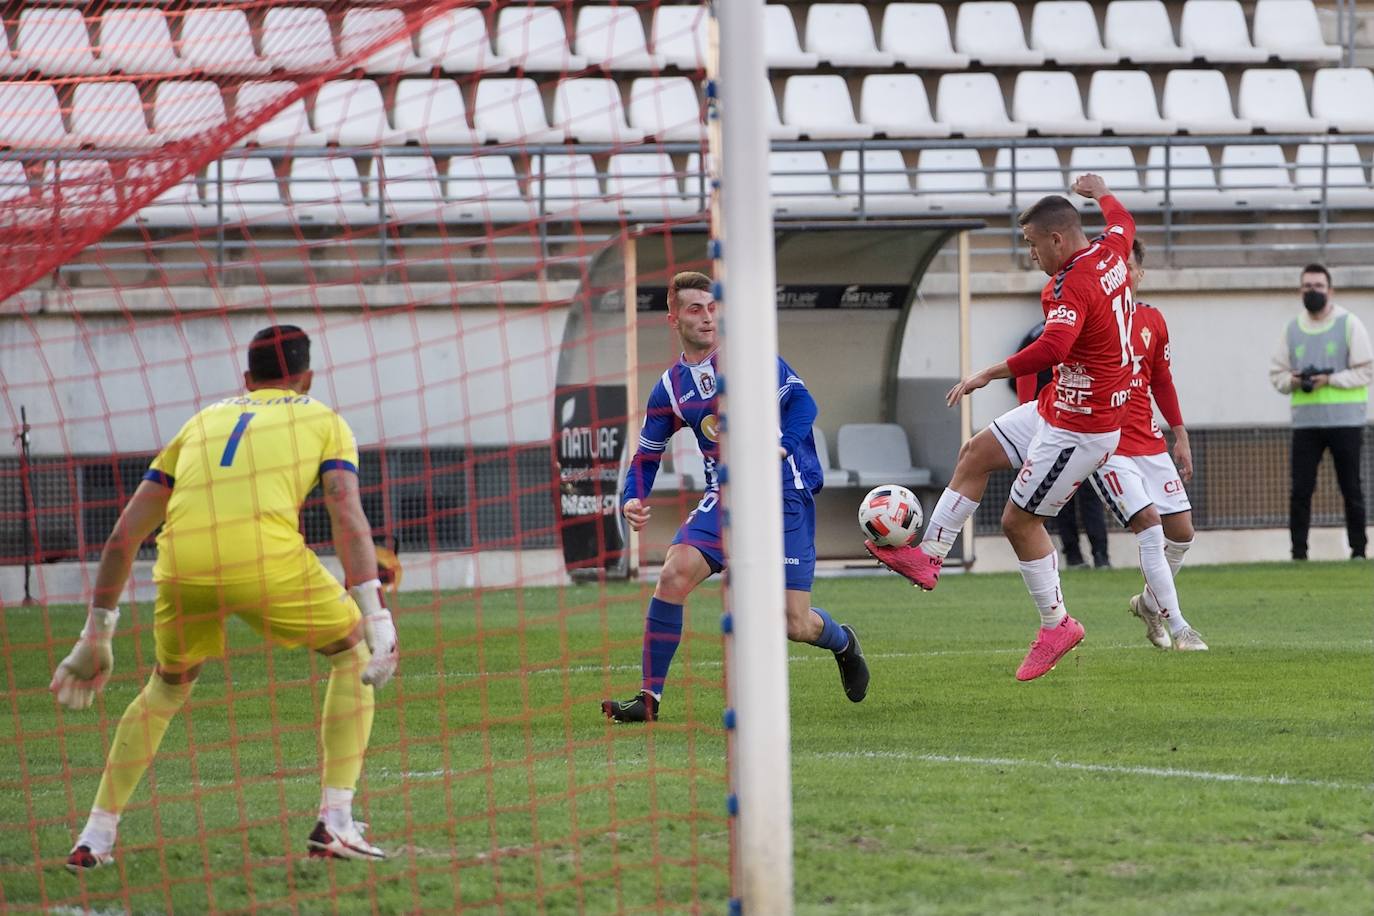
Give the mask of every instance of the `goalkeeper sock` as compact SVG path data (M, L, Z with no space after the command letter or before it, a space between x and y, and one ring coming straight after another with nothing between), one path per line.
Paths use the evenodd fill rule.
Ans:
M184 704L192 691L194 682L179 684L168 684L155 672L144 687L126 709L118 724L94 803L94 809L116 814L123 810L157 751L171 720Z
M683 605L670 603L655 597L650 600L646 615L641 666L642 670L642 689L653 694L655 698L661 699L661 694L671 662L680 642L683 625Z
M980 503L946 487L931 514L920 548L930 556L942 559L946 558L967 521L977 510Z
M362 683L361 675L372 657L364 641L359 641L355 646L327 657L331 668L324 699L321 721L321 736L323 749L321 818L337 830L351 822L351 799L359 777L370 736L374 715L374 689ZM346 807L342 812L342 823L337 823L339 799L328 794L336 789L347 792Z
M93 854L104 855L111 853L115 842L120 815L93 806L86 823L74 846L86 846Z
M822 620L822 632L816 639L808 644L836 652L842 652L848 646L849 640L848 634L833 619L824 609L812 607L811 612Z

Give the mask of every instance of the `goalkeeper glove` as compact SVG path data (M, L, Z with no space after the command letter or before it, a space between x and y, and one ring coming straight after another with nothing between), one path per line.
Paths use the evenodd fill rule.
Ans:
M372 656L361 677L363 683L380 688L390 681L396 670L398 659L397 637L391 613L382 603L381 582L375 579L350 588L350 592L363 613L364 636Z
M95 695L102 690L114 667L114 661L111 643L119 616L118 608L108 609L90 606L85 626L77 643L70 653L58 664L49 688L55 695L58 702L72 710L84 710L91 706Z

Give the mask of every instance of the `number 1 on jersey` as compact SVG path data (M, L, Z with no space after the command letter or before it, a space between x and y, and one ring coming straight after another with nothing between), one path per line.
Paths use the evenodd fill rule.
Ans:
M237 449L249 423L255 414L251 412L244 412L240 416L226 443L220 462L220 467L230 467L233 462Z
M1129 286L1112 300L1112 307L1119 333L1122 350L1121 361L1120 365L1124 367L1131 364L1133 359L1133 353L1131 343L1131 332L1133 323L1134 307L1131 290Z

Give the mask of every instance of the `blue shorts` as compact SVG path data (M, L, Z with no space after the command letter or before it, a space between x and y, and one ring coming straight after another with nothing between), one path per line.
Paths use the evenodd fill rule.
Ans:
M784 571L785 589L810 592L813 584L815 565L815 504L811 491L787 489L783 494ZM702 553L713 573L723 571L725 564L721 534L721 517L718 493L707 493L679 529L672 543L693 546Z

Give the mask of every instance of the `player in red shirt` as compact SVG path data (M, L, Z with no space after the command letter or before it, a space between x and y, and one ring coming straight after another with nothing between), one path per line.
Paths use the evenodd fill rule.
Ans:
M1130 598L1130 611L1145 622L1147 637L1157 647L1201 652L1209 647L1181 614L1174 578L1194 538L1190 503L1183 485L1192 476L1192 456L1171 374L1171 350L1167 325L1159 310L1138 301L1131 331L1133 360L1132 391L1122 423L1120 443L1112 457L1092 475L1093 485L1116 520L1136 534L1146 585L1142 593ZM1144 274L1144 247L1135 239L1128 264L1132 290L1138 293ZM1165 439L1155 421L1152 400L1175 435L1174 461L1170 457Z
M1041 294L1046 328L1037 340L1006 360L959 381L946 396L949 407L994 379L1030 375L1054 365L1054 375L1037 402L1028 402L1004 414L962 446L952 479L932 512L920 547L888 548L865 542L870 554L927 591L935 587L944 557L977 507L993 470L1020 466L1002 517L1003 530L1019 558L1022 577L1040 613L1041 627L1015 677L1027 681L1045 674L1083 638L1083 626L1068 614L1061 591L1056 551L1043 523L1057 514L1083 481L1108 460L1119 442L1121 420L1129 397L1132 366L1129 337L1134 307L1127 262L1136 230L1132 216L1112 195L1100 175L1084 174L1074 181L1073 192L1098 201L1108 224L1104 234L1089 242L1074 204L1060 195L1046 196L1018 217L1032 259L1050 277Z

